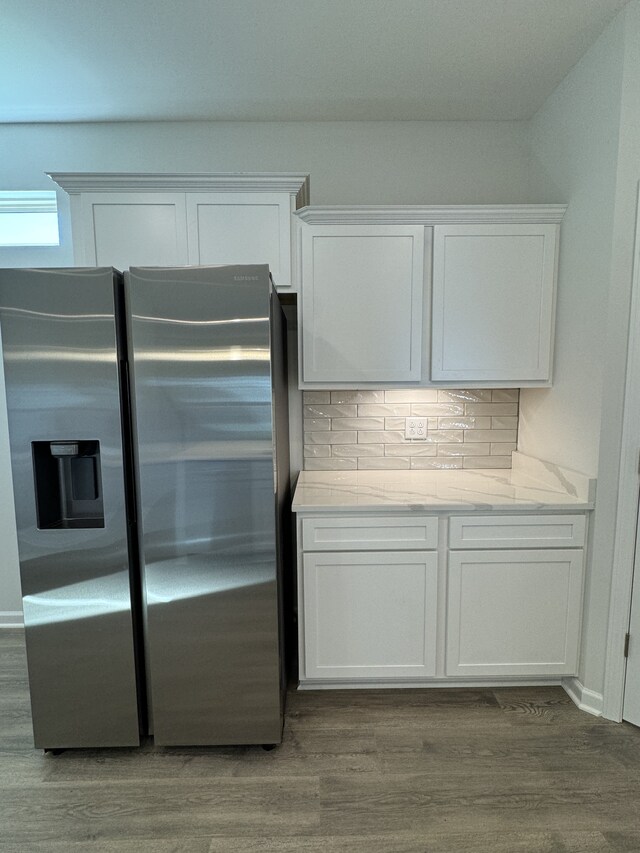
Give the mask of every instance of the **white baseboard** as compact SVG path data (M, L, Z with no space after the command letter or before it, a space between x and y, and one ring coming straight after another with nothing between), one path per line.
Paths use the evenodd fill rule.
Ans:
M533 679L527 678L479 679L450 678L444 679L428 679L416 681L410 681L399 679L370 679L357 681L318 679L303 679L299 681L297 689L302 691L331 690L388 689L400 688L405 689L419 689L436 688L440 689L461 688L475 688L479 689L490 688L542 686L561 686L561 681L556 677Z
M0 629L6 628L19 627L23 626L23 615L21 611L0 611Z
M596 716L602 716L603 710L603 695L587 688L576 677L568 678L562 680L562 685L569 696L579 709Z

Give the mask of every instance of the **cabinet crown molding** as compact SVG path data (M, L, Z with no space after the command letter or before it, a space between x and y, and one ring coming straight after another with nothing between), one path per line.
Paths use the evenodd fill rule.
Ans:
M300 205L309 204L309 176L304 174L271 172L248 172L226 173L221 172L199 173L115 173L53 172L46 174L67 193L72 194L83 192L165 191L169 190L231 192L287 192L296 194Z
M467 223L517 223L560 223L568 206L563 204L514 204L512 205L480 205L412 206L400 205L378 206L306 206L294 212L300 220L310 224L334 224L338 223L423 225Z

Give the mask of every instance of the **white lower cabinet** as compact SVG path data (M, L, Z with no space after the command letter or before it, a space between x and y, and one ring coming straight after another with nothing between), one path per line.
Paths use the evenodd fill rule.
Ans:
M304 675L308 679L350 680L390 678L405 679L434 677L436 670L437 583L437 556L436 552L381 551L368 553L334 552L303 554Z
M486 550L450 552L448 570L446 676L533 676L572 675L577 671L583 574L583 551L579 549L530 549L524 550Z
M355 686L368 683L463 684L482 680L497 683L550 681L577 674L580 639L587 517L585 512L520 514L488 513L444 514L347 512L332 515L308 512L298 517L299 564L298 575L300 681L302 685Z

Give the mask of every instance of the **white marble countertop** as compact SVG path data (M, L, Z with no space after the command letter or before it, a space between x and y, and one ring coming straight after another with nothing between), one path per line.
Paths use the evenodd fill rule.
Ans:
M295 490L293 512L393 509L408 511L517 510L569 511L594 509L595 481L581 474L514 452L512 469L405 471L388 470L370 471L328 472L302 471Z

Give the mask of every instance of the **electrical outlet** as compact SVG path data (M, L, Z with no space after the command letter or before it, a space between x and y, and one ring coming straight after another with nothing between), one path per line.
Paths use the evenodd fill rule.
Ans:
M427 417L408 417L405 421L405 438L413 440L426 440L427 436Z

